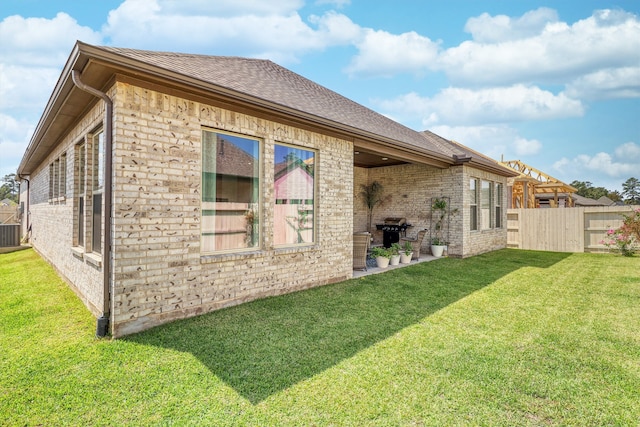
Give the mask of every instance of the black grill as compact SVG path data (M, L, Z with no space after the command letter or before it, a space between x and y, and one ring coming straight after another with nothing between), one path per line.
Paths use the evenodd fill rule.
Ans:
M391 217L385 219L383 224L376 224L376 229L383 231L383 246L388 248L394 243L399 242L401 233L404 236L406 233L406 229L412 225L406 223L406 218L399 218Z

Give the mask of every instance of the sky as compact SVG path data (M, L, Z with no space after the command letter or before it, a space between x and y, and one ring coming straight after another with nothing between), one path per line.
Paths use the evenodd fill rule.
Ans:
M574 180L591 182L593 186L621 191L623 182L632 177L640 178L640 0L518 1L490 0L146 0L0 0L0 177L15 172L76 39L90 44L152 50L268 59L418 131L427 130L457 141L497 160L519 160L569 184Z

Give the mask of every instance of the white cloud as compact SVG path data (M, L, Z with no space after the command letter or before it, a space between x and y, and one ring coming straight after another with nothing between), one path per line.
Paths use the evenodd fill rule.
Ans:
M562 93L557 95L539 88L520 85L513 86L476 90L460 88L449 88L445 89L432 98L422 97L414 93L410 93L391 100L377 102L380 108L394 115L404 114L408 116L419 117L425 127L442 124L451 125L470 125L490 123L502 123L520 121L542 120L582 116L585 110L580 101L571 99Z
M282 62L296 61L298 56L307 52L321 50L333 44L342 44L358 33L357 28L346 16L331 12L321 17L312 17L310 21L320 26L317 30L302 20L296 10L302 6L301 0L282 0L274 2L229 0L212 2L187 0L179 3L181 7L176 7L176 2L164 0L127 0L109 14L108 21L103 30L114 45L151 49L184 51L223 55L263 57Z
M632 162L640 163L640 145L636 144L633 142L628 142L615 148L614 153L614 157L618 159L625 159ZM636 172L640 174L640 169Z
M483 126L449 126L443 125L430 128L431 131L448 139L452 139L459 142L496 160L503 158L507 160L518 159L523 156L536 154L542 149L542 145L539 141L523 138L515 129L505 125Z
M60 68L18 66L8 65L0 62L0 111L7 111L12 110L14 114L18 111L26 111L30 110L36 112L44 108L52 89L56 82L60 73Z
M60 12L53 19L37 18L25 18L16 15L5 18L0 24L0 54L1 62L5 64L48 67L61 66L67 58L70 51L77 39L90 43L99 43L101 39L100 34L87 27L79 25L76 20L65 13Z
M536 10L525 13L522 17L516 18L512 18L505 15L490 16L487 12L477 17L470 18L465 25L465 31L471 33L473 39L480 43L494 43L504 41L508 41L536 36L545 28L548 23L553 23L558 21L558 15L555 10L543 7Z
M389 77L399 73L423 74L426 69L436 61L439 49L439 42L434 42L427 37L422 36L413 31L397 35L392 34L385 31L377 31L365 29L363 38L356 43L359 52L352 60L346 70L348 74L353 75L360 74L360 75Z
M554 22L549 15L547 25L540 29L545 14L539 9L534 20L526 19L527 15L515 20L509 18L502 24L495 24L505 20L483 15L479 18L470 19L467 26L480 41L467 41L442 53L439 59L439 66L456 85L479 85L512 84L518 82L540 82L563 83L567 80L602 70L637 66L640 47L640 21L637 16L625 12L608 10L597 11L590 17L570 25L562 22ZM530 21L535 23L528 26L522 24ZM517 29L511 33L509 27Z
M0 176L15 172L30 139L34 129L33 123L28 120L19 120L11 116L0 113L0 154Z
M316 0L314 4L321 5L332 5L339 9L344 7L350 4L352 0Z
M567 85L566 93L570 96L575 98L594 99L625 98L636 98L640 97L640 66L635 67L626 67L614 69L603 69L577 78Z
M162 11L165 15L188 16L202 16L207 15L221 17L227 17L247 15L249 10L251 14L260 15L284 15L292 13L301 8L304 4L304 0L272 0L268 1L260 0L182 0L178 1L172 0L158 0L154 1L142 0L127 0L124 8L132 6L137 9L147 7L153 7L154 11Z
M624 180L632 176L638 176L640 172L640 146L633 142L628 142L615 148L612 153L600 152L593 154L579 154L572 159L564 158L554 163L554 169L559 171L568 170L583 170L587 173L595 177L619 178ZM595 182L595 178L588 181Z

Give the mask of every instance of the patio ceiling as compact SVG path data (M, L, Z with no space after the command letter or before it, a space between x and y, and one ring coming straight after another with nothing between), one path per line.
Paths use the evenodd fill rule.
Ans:
M367 168L382 167L386 166L399 165L408 163L407 161L403 160L387 155L379 153L368 151L364 151L360 149L354 149L354 166L358 167Z

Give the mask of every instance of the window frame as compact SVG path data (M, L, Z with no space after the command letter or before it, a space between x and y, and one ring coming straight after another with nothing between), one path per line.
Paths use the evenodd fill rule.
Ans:
M490 230L494 228L493 197L493 181L481 179L480 182L480 228L482 230ZM484 218L485 213L488 213L488 219ZM488 200L484 200L487 198L485 192L488 191Z
M318 189L318 182L317 178L318 170L318 150L307 147L279 142L274 142L274 154L273 163L274 169L273 184L274 188L273 193L274 200L273 209L273 243L275 248L294 247L299 247L315 245L317 241L317 235L318 231L317 226L317 213L318 205L317 201ZM312 199L304 198L287 199L278 197L276 186L276 173L275 168L278 159L276 155L276 151L277 147L282 147L287 149L304 151L312 154L313 161L312 184ZM285 210L281 206L295 206L303 206L312 205L311 209L304 209L307 213L311 210L311 240L299 242L277 242L277 230L279 226L277 223L278 220L276 210L279 209ZM309 226L302 229L293 230L298 234L298 239L302 238L300 232L302 230L309 230ZM288 199L290 203L285 203Z
M498 229L503 228L503 212L502 207L503 191L503 187L502 183L495 182L494 203L494 228Z
M262 211L264 179L263 169L264 155L264 139L255 136L213 128L203 127L201 131L201 160L200 183L201 192L200 199L200 252L203 256L254 252L262 249L264 237L262 233L264 216ZM206 206L212 203L225 203L225 200L205 201L205 173L216 174L215 189L213 194L217 196L217 172L205 172L205 162L209 154L205 155L206 133L212 134L217 142L217 135L224 135L234 138L238 138L253 142L257 145L256 150L258 156L254 160L254 180L258 180L256 185L252 183L250 187L251 197L255 197L255 201L247 202L248 205L244 213L246 232L251 234L245 237L246 242L256 242L245 247L217 249L214 241L214 250L205 250L205 238L211 235L215 236L215 221L216 214L212 215L214 224L214 231L205 233L205 216L205 212L218 206ZM252 222L250 230L248 222Z
M87 169L86 152L88 144L84 137L80 142L75 145L74 150L75 154L74 163L76 182L75 180L76 196L74 210L75 232L74 239L75 237L74 246L85 248L86 244L85 240L87 223L85 213L87 184L86 186L87 174Z
M56 204L65 202L66 198L66 151L53 160L49 165L49 187L48 200L49 204Z
M85 206L85 215L89 215L91 234L90 239L91 243L90 248L91 252L97 254L102 255L103 236L102 237L103 221L103 207L104 199L103 195L104 191L104 151L105 147L104 140L104 128L99 128L90 134L91 165L90 184L90 190L91 208L89 213ZM85 239L87 230L85 228Z
M478 213L479 211L478 207L479 193L479 179L475 178L470 178L469 183L470 205L469 216L470 214L470 231L479 231L479 217ZM473 188L471 187L473 183Z

